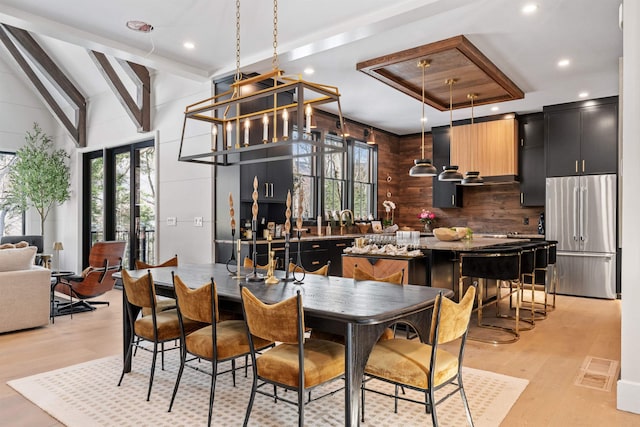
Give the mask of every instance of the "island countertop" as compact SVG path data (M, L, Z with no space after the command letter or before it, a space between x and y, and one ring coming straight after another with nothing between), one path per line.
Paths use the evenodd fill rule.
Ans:
M467 251L485 248L491 246L525 242L529 241L529 239L523 238L506 238L478 237L474 236L471 240L447 241L441 241L434 237L424 237L420 239L420 249L435 250L462 251Z

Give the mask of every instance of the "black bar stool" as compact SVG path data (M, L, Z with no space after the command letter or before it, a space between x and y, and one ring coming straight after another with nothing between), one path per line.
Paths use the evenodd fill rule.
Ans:
M546 318L548 310L548 291L550 284L548 286L547 275L550 256L555 266L555 244L551 250L552 243L547 241L540 241L532 243L535 247L535 268L533 274L523 278L523 288L531 287L531 306L526 308L532 312L532 317L536 320L542 320ZM543 302L536 301L535 297L536 291L543 291ZM554 254L550 255L551 251Z
M496 312L499 313L499 302L506 297L513 301L512 297L515 293L515 323L513 327L502 326L484 323L483 314L484 282L478 285L478 306L477 310L479 327L505 331L511 335L511 339L486 339L468 336L469 339L497 344L516 342L520 336L520 317L519 313L521 294L521 249L517 247L495 247L473 251L459 253L459 260L460 276L459 281L460 295L464 295L464 279L468 277L482 281L487 280L496 280L497 286L497 292L496 299L490 303L496 305ZM503 288L500 283L509 282L509 291L506 295L502 295ZM499 317L504 317L498 314Z
M558 280L557 271L556 261L557 255L557 247L558 241L552 240L546 241L549 245L548 255L548 259L547 276L546 283L548 283L548 287L546 288L545 301L547 301L547 311L551 311L555 310L556 306L556 289ZM547 298L548 294L552 294L552 303L548 304ZM551 271L550 276L552 277L549 277L549 271Z

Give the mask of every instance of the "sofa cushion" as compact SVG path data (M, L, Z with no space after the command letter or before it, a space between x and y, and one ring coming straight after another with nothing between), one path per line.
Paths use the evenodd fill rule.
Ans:
M6 249L0 251L0 272L24 270L30 269L34 263L37 250L38 247L32 246L22 248Z

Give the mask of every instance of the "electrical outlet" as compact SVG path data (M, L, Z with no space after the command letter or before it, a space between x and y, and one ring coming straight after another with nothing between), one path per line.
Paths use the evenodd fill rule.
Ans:
M177 218L175 217L167 217L166 221L166 225L169 226L176 226L177 224Z
M524 217L523 220L523 224L525 225L529 225L529 219L528 217Z
M194 217L194 226L197 227L202 227L203 225L203 217Z

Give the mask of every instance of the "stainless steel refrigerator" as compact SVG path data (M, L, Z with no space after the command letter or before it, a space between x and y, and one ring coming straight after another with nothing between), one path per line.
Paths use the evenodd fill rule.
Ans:
M546 179L545 234L546 240L558 240L557 253L557 266L558 278L557 293L572 295L612 299L616 297L616 174L576 176Z

